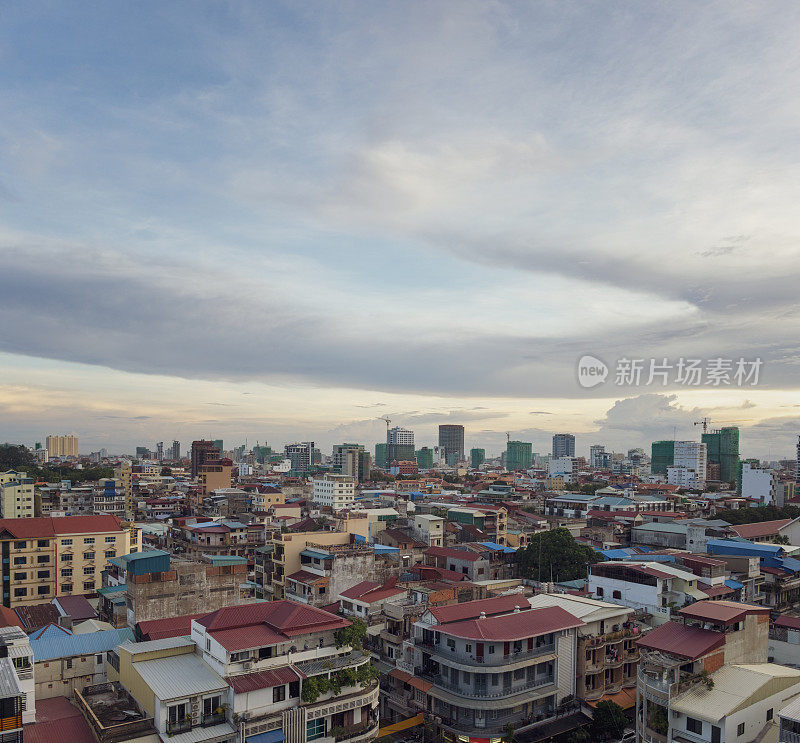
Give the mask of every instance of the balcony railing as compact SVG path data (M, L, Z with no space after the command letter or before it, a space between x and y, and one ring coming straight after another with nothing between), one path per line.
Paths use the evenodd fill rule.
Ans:
M439 675L417 669L417 676L434 683L436 687L463 697L474 699L494 699L506 697L543 687L554 683L555 679L553 675L542 676L525 682L512 685L501 685L493 686L489 684L477 687L459 682L452 682L444 679Z
M192 728L192 720L178 720L176 721L167 721L167 731L168 735L173 735L184 732L190 731Z
M537 646L530 650L524 649L507 653L486 653L482 656L478 656L474 653L467 653L452 649L441 643L435 644L420 638L414 638L415 645L428 649L442 658L466 665L473 665L478 664L490 666L511 664L544 655L555 653L555 643L550 643Z
M207 727L224 723L226 721L226 717L224 713L213 713L211 714L203 715L201 722L201 727Z

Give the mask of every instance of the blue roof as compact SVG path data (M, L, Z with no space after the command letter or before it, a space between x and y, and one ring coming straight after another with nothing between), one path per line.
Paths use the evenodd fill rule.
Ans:
M724 582L726 586L734 590L738 590L744 587L742 583L731 579L726 579Z
M31 636L30 643L35 662L45 661L78 655L101 653L114 649L121 643L130 642L135 642L134 632L128 628L123 629L114 629L82 634L68 634L59 629L53 632L45 631L39 639L34 639L36 635Z
M707 543L708 549L714 549L719 550L730 549L735 550L735 554L745 554L750 553L754 556L762 555L777 556L782 552L783 548L779 545L775 545L755 543L744 540L724 539L710 539ZM715 554L725 554L720 551Z
M374 547L375 554L381 554L399 551L399 548L395 547L387 546L388 545L375 544Z
M278 729L269 731L254 735L248 736L245 739L245 743L283 743L286 739L285 735L282 729Z
M800 561L794 558L788 557L784 557L782 563L783 561L783 567L793 572L800 572Z
M601 549L597 551L608 559L626 559L633 554L631 550L627 548L613 548L609 549Z
M502 551L507 554L513 553L517 550L497 543L489 542L479 542L481 545L494 550Z

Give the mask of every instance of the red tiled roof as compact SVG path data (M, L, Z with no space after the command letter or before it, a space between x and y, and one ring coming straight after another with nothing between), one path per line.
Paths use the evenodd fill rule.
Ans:
M25 725L23 732L25 743L53 743L53 741L66 741L70 743L95 743L91 730L79 710L72 705L65 696L36 700L36 723Z
M706 584L698 583L698 588L710 598L715 598L721 596L733 594L735 591L724 584L713 586Z
M301 679L305 677L294 669L286 666L277 669L226 677L226 681L233 689L236 694L254 691L261 689L284 685Z
M364 581L341 593L340 596L366 603L373 603L382 600L391 596L406 593L405 589L399 588L395 586L384 585L368 581Z
M443 568L418 563L409 568L407 572L414 573L418 573L421 580L432 579L429 573L433 573L438 578L445 581L456 582L467 580L468 576L462 573Z
M773 623L777 627L784 627L788 629L800 630L800 617L796 617L784 615L779 615Z
M49 603L36 605L20 606L15 609L17 615L22 623L22 626L28 631L32 631L52 623L57 625L60 616L55 606Z
M230 651L240 650L276 644L294 636L332 629L338 629L349 626L350 622L317 608L308 606L284 599L276 601L255 603L221 608L196 620L200 624L205 627L212 637Z
M513 612L517 606L521 611L530 610L530 605L526 598L520 594L509 594L483 600L470 601L447 606L433 607L429 609L439 624L446 624L480 617L482 612L489 616Z
M545 607L495 616L451 623L440 629L447 634L467 639L505 641L520 640L557 631L581 626L585 623L560 607Z
M656 628L638 640L637 644L644 647L691 659L695 659L725 644L725 635L720 633L670 621Z
M287 580L292 580L306 584L314 584L318 582L326 582L330 579L304 570L301 570L287 576Z
M137 623L143 641L188 636L191 634L191 621L205 616L205 613L201 613L154 620L145 620Z
M730 601L713 601L703 600L678 610L685 617L695 618L717 623L729 624L740 621L748 614L769 614L769 607L759 606Z
M369 581L363 581L340 593L340 596L352 599L357 599L366 593L379 587L382 584Z
M480 559L480 555L470 551L456 549L443 547L429 547L424 554L439 557L470 561L471 562Z
M65 535L97 532L122 531L121 522L115 515L91 515L60 517L52 518L53 525L53 529L56 535Z
M15 626L22 628L23 626L17 614L11 609L0 605L0 627Z
M396 678L400 681L420 690L426 693L433 685L431 682L420 679L402 670L395 668L390 671L389 675Z
M52 523L52 519L48 517L41 517L37 518L0 519L0 534L6 531L14 537L19 539L40 538L53 537L54 533Z
M751 539L770 536L776 534L780 528L785 526L793 520L791 519L781 519L769 521L752 523L732 526L732 530L736 532L739 537L746 539Z

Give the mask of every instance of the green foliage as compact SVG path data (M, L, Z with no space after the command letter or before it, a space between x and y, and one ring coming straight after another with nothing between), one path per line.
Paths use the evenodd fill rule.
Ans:
M342 726L332 726L329 731L329 735L333 737L337 740L344 737L348 732L346 728Z
M729 509L718 510L716 514L710 518L724 520L733 525L737 525L751 523L759 523L767 521L782 519L793 518L800 516L800 508L796 506L787 506L782 508L775 506L760 506L737 509L735 510Z
M778 535L771 539L772 544L789 545L790 543L789 536L785 535Z
M349 646L354 649L362 648L364 639L366 637L367 627L363 620L359 619L354 619L351 624L347 627L337 631L335 635L336 647L340 648L344 646Z
M513 743L515 740L515 729L514 725L510 723L506 723L501 730L503 734L501 740L505 743Z
M368 687L374 679L379 676L379 671L369 663L358 668L346 668L334 673L329 677L325 675L314 676L306 679L303 683L301 698L303 702L312 703L321 696L331 692L336 696L340 694L343 687L349 687L359 685L363 688Z
M303 702L312 703L316 701L321 694L319 681L325 677L311 677L304 680L302 685L301 698ZM326 677L324 681L328 681Z
M650 711L649 716L648 724L650 728L661 735L667 735L669 728L669 726L666 709L659 705L650 705L649 703L648 707Z
M599 739L608 738L617 739L621 738L626 724L626 720L624 712L622 708L614 702L609 700L599 701L596 707L593 717L592 724L592 734L595 739ZM651 723L651 728L656 729ZM662 734L667 734L665 730Z
M604 557L590 547L576 542L568 530L563 527L554 530L542 532L532 536L527 547L516 552L522 576L526 578L547 580L561 581L574 580L586 577L587 565L602 561Z
M113 477L113 468L105 467L96 467L81 469L77 469L67 466L40 467L33 454L21 445L6 444L0 445L0 471L11 469L24 471L31 478L37 481L56 482L63 480L70 480L73 484Z

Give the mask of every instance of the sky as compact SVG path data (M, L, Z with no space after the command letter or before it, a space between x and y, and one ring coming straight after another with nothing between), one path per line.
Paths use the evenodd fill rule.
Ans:
M384 416L417 432L417 445L434 445L438 423L464 423L467 444L498 454L508 434L547 454L553 432L575 432L579 454L596 442L621 451L662 438L697 438L703 416L716 425L740 425L742 454L770 459L792 456L800 429L800 209L800 5L794 3L472 2L226 2L29 2L0 5L0 439L32 443L50 433L76 432L82 450L132 451L134 446L212 436L231 444L315 440L325 450L346 439L371 444L385 436ZM762 360L757 380L691 386L674 376L647 384L649 360L676 368L678 359ZM579 384L579 358L596 357L610 369L605 382L589 388ZM621 359L641 359L646 371L638 384L614 376Z

